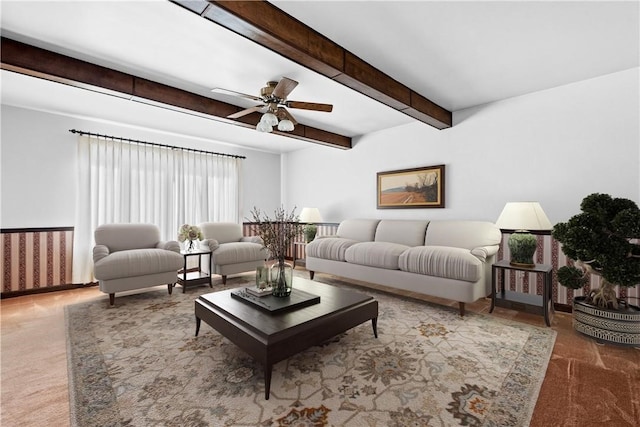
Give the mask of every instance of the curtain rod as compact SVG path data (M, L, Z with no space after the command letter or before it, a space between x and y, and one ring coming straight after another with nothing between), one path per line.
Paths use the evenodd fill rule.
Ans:
M181 147L166 145L157 143L138 140L120 137L113 136L94 133L84 131L80 131L72 128L69 132L76 134L100 137L105 138L129 142L149 145L166 148L173 149L203 153L212 155L229 157L242 159L246 159L246 156L235 155L224 153L214 152L196 149Z

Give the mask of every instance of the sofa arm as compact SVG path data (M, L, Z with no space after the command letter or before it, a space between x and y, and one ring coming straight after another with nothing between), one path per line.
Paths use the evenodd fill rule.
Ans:
M109 248L105 245L96 245L93 249L93 260L94 264L96 263L103 258L109 255L111 253L110 252Z
M315 239L314 240L329 238L338 238L341 236L337 235L316 235Z
M472 254L482 261L486 263L486 259L496 254L498 251L499 246L495 245L487 246L477 247L471 250L471 254Z
M243 242L245 242L256 243L264 246L264 242L262 238L259 236L244 236L246 237L242 237L240 241Z
M157 243L156 248L172 251L178 253L180 253L180 244L176 241L161 241Z
M219 242L215 239L206 239L202 241L202 245L209 248L212 252L216 250L219 246Z

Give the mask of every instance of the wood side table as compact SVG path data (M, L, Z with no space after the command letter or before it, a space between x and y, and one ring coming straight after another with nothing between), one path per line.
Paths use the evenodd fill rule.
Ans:
M191 252L183 250L180 252L184 258L184 268L178 272L177 281L183 288L183 294L186 290L186 287L189 286L208 283L210 287L212 287L211 280L211 276L210 272L212 271L211 260L212 250L197 249ZM192 256L198 256L198 265L197 270L189 271L188 266L188 258ZM202 255L209 255L210 264L208 273L202 270Z
M543 314L547 326L551 326L550 321L550 317L554 310L553 306L552 289L552 276L553 266L545 264L536 264L532 267L524 267L511 265L509 260L502 260L492 265L492 294L490 312L492 313L496 305L505 308L514 309L537 314ZM543 295L534 295L505 290L505 274L510 270L521 271L525 273L534 273L543 275ZM498 276L500 277L498 289Z

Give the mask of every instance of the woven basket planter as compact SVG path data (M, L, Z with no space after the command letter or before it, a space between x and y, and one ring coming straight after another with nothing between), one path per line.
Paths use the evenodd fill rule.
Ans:
M585 297L576 297L573 301L573 325L576 330L599 341L617 344L635 346L640 346L640 307L630 305L627 310L616 310L600 308L584 302Z

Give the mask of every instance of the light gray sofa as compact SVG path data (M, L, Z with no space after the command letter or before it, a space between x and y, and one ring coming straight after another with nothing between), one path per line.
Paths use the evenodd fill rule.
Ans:
M240 273L248 271L255 271L257 266L265 266L265 261L268 257L268 253L263 244L263 240L258 236L243 236L242 224L224 222L208 222L199 225L205 239L200 243L212 251L211 268L211 273L221 275L223 284L226 284L227 275Z
M160 229L152 224L105 224L96 228L94 232L95 245L93 249L94 275L99 282L99 289L110 296L110 305L114 305L116 292L127 291L164 284L168 284L168 293L172 294L172 288L177 279L177 271L184 266L184 259L180 252L180 247L178 241L160 241Z
M306 246L306 266L313 280L315 271L452 300L459 302L460 314L464 315L465 305L491 294L491 268L501 240L501 232L494 223L480 221L348 219L340 223L335 236L320 236Z

